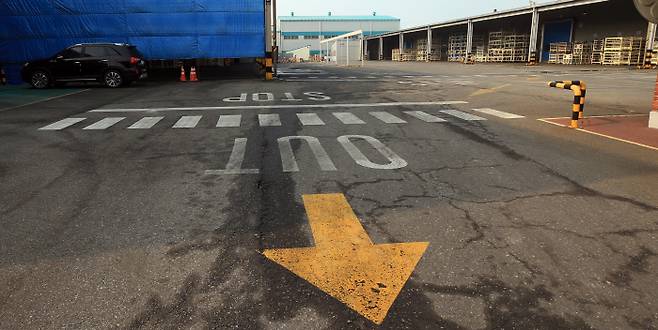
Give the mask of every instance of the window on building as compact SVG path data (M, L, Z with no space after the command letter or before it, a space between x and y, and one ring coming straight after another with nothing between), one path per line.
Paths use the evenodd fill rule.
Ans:
M286 35L284 35L284 40L291 40L298 39L298 36Z
M308 36L304 36L304 39L310 40L311 39L317 39L320 37L317 35L306 35Z

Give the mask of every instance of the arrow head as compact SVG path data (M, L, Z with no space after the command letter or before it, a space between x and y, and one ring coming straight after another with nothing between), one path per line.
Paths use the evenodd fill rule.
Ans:
M376 324L382 324L390 308L414 270L429 244L423 241L422 243L405 243L362 246L356 245L343 245L331 247L315 248L272 249L264 251L265 256L299 276L333 297Z

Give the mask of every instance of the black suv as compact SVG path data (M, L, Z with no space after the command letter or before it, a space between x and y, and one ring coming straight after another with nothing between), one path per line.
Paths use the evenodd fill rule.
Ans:
M26 82L31 84L34 88L41 89L70 82L97 81L111 88L116 88L147 77L147 71L143 57L136 47L128 44L77 44L66 49L49 59L33 61L25 64L22 70L22 79Z

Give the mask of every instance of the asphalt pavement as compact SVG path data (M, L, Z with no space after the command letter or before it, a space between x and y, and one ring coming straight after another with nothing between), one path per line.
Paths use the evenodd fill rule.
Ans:
M204 80L198 83L146 82L115 90L84 85L81 92L0 112L0 329L153 329L227 329L652 329L658 327L658 151L547 124L537 119L570 116L572 95L567 91L547 88L550 80L584 80L589 83L587 115L632 115L648 113L655 84L656 72L588 67L369 62L364 69L321 64L280 65L278 80L269 82L254 78Z

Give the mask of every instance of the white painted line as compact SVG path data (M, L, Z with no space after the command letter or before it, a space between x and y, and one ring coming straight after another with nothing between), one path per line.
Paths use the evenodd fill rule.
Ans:
M202 118L202 116L184 116L179 119L179 121L172 127L175 129L188 129L195 128L198 124Z
M385 123L390 124L403 124L407 123L406 121L402 119L387 112L370 112L370 116L371 115L376 118Z
M583 129L579 128L574 130L594 135L607 138L613 140L630 144L649 149L658 151L658 148L644 144L623 139L615 137L600 133L590 131ZM538 119L538 121L564 128L569 128L569 125L564 125L550 121L552 119L565 119L565 117L560 117L556 118L550 118Z
M85 118L67 118L51 124L47 126L41 128L38 130L61 130L67 128L83 121L87 119Z
M445 119L434 116L422 111L405 111L404 113L411 116L426 122L431 123L437 123L448 122Z
M227 162L226 170L208 170L204 173L207 175L229 175L252 174L259 174L260 171L257 169L242 169L246 151L246 146L249 139L243 138L237 138L234 143L234 147L233 149L228 164Z
M457 105L460 104L469 104L465 101L437 101L435 102L398 102L376 103L359 103L337 104L310 104L304 105L296 104L274 105L235 106L213 107L174 107L152 108L135 108L113 109L97 109L88 111L94 113L120 113L143 112L188 111L243 110L257 110L280 109L296 109L300 108L307 109L347 108L359 108L382 107L413 106Z
M488 119L460 111L456 110L443 110L439 112L446 114L468 121L485 121Z
M361 125L366 124L365 122L357 117L353 114L348 112L337 112L332 114L335 117L344 124L349 125Z
M259 121L259 123L261 127L273 127L282 126L282 124L280 120L280 116L277 114L260 114L258 115Z
M322 171L337 171L336 167L323 147L318 139L314 137L304 136L293 136L289 137L278 138L278 142L282 161L283 172L287 173L300 171L291 143L292 140L297 140L306 141L310 147Z
M221 128L229 128L240 127L242 118L242 115L221 115L217 123L216 127Z
M8 111L11 110L36 104L53 100L86 92L92 90L90 89L86 89L82 90L66 94L52 97L41 100L39 100L20 105L10 107L6 108L0 109L0 112Z
M353 135L346 136L342 136L337 139L357 164L363 167L379 170L394 170L403 168L409 165L407 162L380 141L375 138L369 136ZM350 139L359 139L364 140L377 150L380 154L389 160L389 164L377 164L368 159Z
M298 113L297 116L302 124L302 125L307 126L324 126L325 124L322 120L317 114L313 113Z
M482 108L478 109L472 109L475 111L486 114L498 117L505 119L518 119L525 118L525 116L523 116L511 113L501 111L493 109L487 108Z
M127 128L130 129L149 129L153 127L165 117L144 117L129 127Z
M111 118L106 118L84 128L82 129L85 130L103 130L111 127L123 120L126 118L124 117L109 117Z

